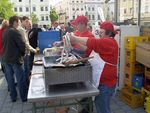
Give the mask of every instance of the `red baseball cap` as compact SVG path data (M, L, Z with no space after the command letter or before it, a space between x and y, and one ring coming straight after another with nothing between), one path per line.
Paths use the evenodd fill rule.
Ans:
M71 25L75 26L79 24L79 23L82 24L86 24L87 26L88 21L89 21L87 17L85 16L78 16L75 20L71 22Z
M114 28L113 24L111 22L107 21L106 21L100 24L100 26L101 29L109 30L113 32L114 34L118 34L118 33Z

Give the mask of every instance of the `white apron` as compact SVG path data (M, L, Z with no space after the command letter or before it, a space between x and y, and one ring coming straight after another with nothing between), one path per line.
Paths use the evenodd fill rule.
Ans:
M95 57L93 59L89 59L89 61L92 67L92 76L94 85L98 88L100 79L101 77L102 72L106 63L107 64L114 66L118 66L104 61L100 56L99 54L93 51L92 51L90 55L90 57L93 56Z
M92 67L92 77L94 85L98 88L101 75L102 72L105 65L105 61L103 61L103 60L97 52L96 54L93 50L90 55L90 57L93 56L95 57L91 59L89 59L89 61Z

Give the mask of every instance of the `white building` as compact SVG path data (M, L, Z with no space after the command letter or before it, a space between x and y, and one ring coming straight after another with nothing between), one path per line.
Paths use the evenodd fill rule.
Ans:
M12 4L13 3L14 4L13 7L14 5L13 9L15 13L19 16L26 16L30 17L30 16L32 12L36 14L38 18L39 21L38 22L39 25L45 25L43 24L49 25L50 23L49 15L50 13L50 0L10 0Z
M104 12L104 14L108 13L108 15L103 15L108 17L110 18L106 18L112 21L114 20L114 14L115 8L114 10L115 3L114 5L114 0L111 0L107 3L109 4L105 4L104 0L64 0L60 2L54 6L58 14L61 14L61 18L63 14L65 15L65 19L64 23L70 21L70 20L74 20L78 15L86 15L89 19L89 23L92 25L96 23L94 22L99 22L100 20L100 15L98 13L98 8L100 7ZM61 20L62 22L62 19Z

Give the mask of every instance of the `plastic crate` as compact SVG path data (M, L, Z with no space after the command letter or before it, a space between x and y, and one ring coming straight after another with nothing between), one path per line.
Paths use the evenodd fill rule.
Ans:
M150 77L145 76L144 83L144 88L149 91L150 91Z
M147 97L146 98L146 107L145 111L148 113L150 113L150 96L149 96Z
M53 46L53 43L56 41L60 41L60 32L58 31L45 31L43 32L39 32L38 35L38 45L40 49L41 53L42 53L45 48L49 48Z
M144 85L144 75L142 74L134 74L132 80L132 85L134 88L141 89Z
M136 46L136 41L138 40L139 36L127 36L129 37L125 37L125 49L134 50L135 50Z
M146 36L127 36L125 39L125 48L131 50L135 50L136 48L136 43L137 41L141 42L145 42L149 40L150 39Z
M128 62L135 62L136 60L136 55L135 50L130 50L126 49L125 52L125 61Z
M131 80L126 78L125 80L124 78L124 86L129 87L133 86L132 85L132 78Z
M129 72L130 71L125 70L124 83L124 85L131 86L132 86L132 79L133 73Z
M136 41L141 42L145 42L149 41L149 38L146 36L142 36L138 37L138 40Z
M150 77L150 68L149 67L145 67L145 76Z
M134 91L133 90L126 87L125 87L121 89L121 97L122 101L123 101L131 107L134 108L141 106L143 106L144 102L144 98L142 94L138 92Z
M125 70L129 71L131 73L144 73L144 66L141 64L137 62L125 62Z

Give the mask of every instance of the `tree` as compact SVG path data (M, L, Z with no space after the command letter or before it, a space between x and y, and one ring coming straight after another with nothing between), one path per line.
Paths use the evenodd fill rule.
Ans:
M52 23L57 20L58 20L58 15L55 10L56 9L52 9L50 12L50 18Z
M12 9L13 8L13 4L10 3L9 0L0 0L0 17L5 19L9 19L9 17L14 16L12 15L16 15L15 14Z
M38 19L37 15L36 14L32 12L31 17L33 23L36 24L37 24L39 20Z

